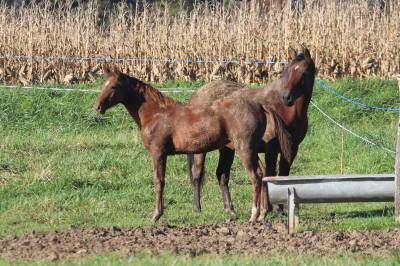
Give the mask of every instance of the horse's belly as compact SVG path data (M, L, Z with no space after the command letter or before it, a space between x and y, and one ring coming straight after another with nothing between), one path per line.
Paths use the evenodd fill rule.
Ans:
M172 139L173 141L174 148L177 153L196 153L205 152L217 149L223 146L228 143L228 140L225 133L219 125L215 125L214 127L183 128L179 131L175 131Z

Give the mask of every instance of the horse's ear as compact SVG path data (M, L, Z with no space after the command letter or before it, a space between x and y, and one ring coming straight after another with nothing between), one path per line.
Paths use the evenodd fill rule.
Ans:
M104 66L102 70L104 75L106 78L111 77L109 76L113 73L112 72L109 67L105 66Z
M289 47L288 51L288 55L290 60L295 60L297 57L297 51L294 49L290 47Z
M311 55L308 49L306 48L305 47L303 52L305 60L309 63L310 61L311 63L312 58L311 60Z
M113 69L113 73L115 73L118 77L121 73L119 69L118 68L118 67L114 66Z

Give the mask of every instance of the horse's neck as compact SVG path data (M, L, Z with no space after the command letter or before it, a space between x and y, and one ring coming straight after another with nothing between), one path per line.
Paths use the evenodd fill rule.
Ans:
M125 102L124 105L128 111L140 128L150 120L151 120L154 115L162 111L165 111L165 109L176 105L176 102L171 98L162 94L154 88L147 84L143 84L140 89L136 90L139 93L132 93Z
M139 111L140 108L135 108L132 104L126 103L124 103L124 105L127 110L138 126L140 128L142 127L142 123L140 118Z
M312 80L309 84L305 85L309 88L306 89L306 93L303 94L303 97L302 102L299 102L297 107L296 114L300 117L305 118L303 119L307 120L307 117L308 109L311 99L313 91L314 83L314 76Z
M295 105L294 105L296 109L296 116L299 118L306 117L308 112L308 108L310 103L311 97L311 95L305 94L307 95L303 95L296 100Z

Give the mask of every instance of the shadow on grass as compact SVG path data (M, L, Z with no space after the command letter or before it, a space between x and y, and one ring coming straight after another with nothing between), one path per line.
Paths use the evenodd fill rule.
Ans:
M375 217L392 216L394 213L394 207L386 207L386 208L370 210L355 211L337 212L333 212L329 214L334 217L347 218L364 218Z
M124 188L124 184L120 183L113 182L107 181L101 181L81 180L73 180L71 184L74 189L81 189L92 188L97 190L106 191L115 191L120 190Z

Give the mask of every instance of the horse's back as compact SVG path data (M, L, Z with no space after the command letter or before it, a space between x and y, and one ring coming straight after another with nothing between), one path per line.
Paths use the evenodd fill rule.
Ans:
M188 104L193 105L202 105L202 104L206 105L211 103L216 100L224 98L241 89L246 88L246 86L240 83L226 80L221 80L219 81L213 81L205 85L200 88L194 93L190 99Z

